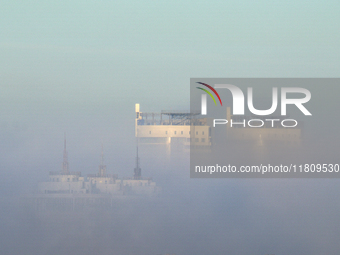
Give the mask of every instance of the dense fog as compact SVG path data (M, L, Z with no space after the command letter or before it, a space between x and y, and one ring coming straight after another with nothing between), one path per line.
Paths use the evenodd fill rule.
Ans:
M339 77L339 4L332 1L321 2L229 1L55 1L2 1L0 6L0 254L110 254L114 255L205 254L276 254L339 254L340 210L339 179L190 179L190 154L188 149L172 148L171 152L163 145L139 145L139 153L142 176L151 177L162 189L161 194L151 197L130 197L116 198L111 208L92 207L77 211L54 210L39 212L27 202L27 196L37 193L38 182L47 181L49 172L62 170L64 138L66 132L68 158L70 171L81 171L83 177L97 172L103 143L105 164L109 174L118 174L119 178L132 177L135 165L136 149L134 104L140 103L142 112L159 112L163 110L190 110L190 77ZM314 116L304 122L304 149L323 153L310 153L308 159L322 159L339 163L339 87L325 88L321 85L312 91L310 110ZM230 100L225 106L231 106Z

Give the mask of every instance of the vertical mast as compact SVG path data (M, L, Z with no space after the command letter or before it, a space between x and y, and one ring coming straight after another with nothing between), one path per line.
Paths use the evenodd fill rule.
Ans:
M64 133L64 148L63 159L63 163L62 174L66 174L65 175L69 174L69 168L68 157L66 147L66 133Z
M141 170L139 162L138 151L138 146L137 144L137 148L136 163L136 168L134 170L134 179L136 180L140 180L141 178Z
M102 141L101 157L101 162L99 166L99 176L102 177L106 177L106 166L104 164L104 158L103 147L103 143Z

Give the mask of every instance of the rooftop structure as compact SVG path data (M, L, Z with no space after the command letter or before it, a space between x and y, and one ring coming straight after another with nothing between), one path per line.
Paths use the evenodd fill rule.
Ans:
M138 151L138 147L137 145L137 149L136 162L136 166L134 170L134 179L136 180L140 180L141 178L141 169L139 163Z
M191 145L203 147L211 146L216 142L222 138L220 137L216 138L215 129L211 127L212 119L203 118L197 113L191 113L187 111L162 111L159 113L145 113L140 111L140 105L136 103L135 110L136 114L135 125L135 136L140 144L165 144L169 147L173 144L181 144L185 146ZM282 116L272 116L271 119L275 119L276 123L268 121L262 116L232 116L230 107L226 107L226 120L228 120L226 127L224 138L230 142L236 141L241 142L252 143L256 145L262 146L266 144L275 144L289 146L300 146L302 137L302 125L300 122L295 128L286 128L279 125L282 120ZM257 128L251 128L246 125L242 125L239 123L247 123L252 119L262 120L265 124L261 127ZM235 123L238 123L231 128L230 126L231 120Z
M62 170L62 174L67 175L69 174L69 168L68 157L66 147L66 134L64 134L64 146L63 161Z
M70 172L68 162L66 146L66 137L64 140L64 153L62 169L60 172L49 172L49 180L45 182L40 182L38 187L39 193L46 194L98 194L121 195L131 195L154 194L159 191L159 187L157 187L155 182L153 182L151 178L142 178L138 154L138 146L137 149L136 166L134 170L133 178L128 178L118 179L118 175L107 174L106 170L106 166L104 163L104 155L103 146L102 144L101 159L99 169L97 174L88 174L87 178L81 176L81 172Z
M190 141L191 131L194 132L193 136L198 139L197 144L204 146L210 146L210 128L207 124L207 119L197 118L200 113L191 113L187 111L162 111L159 113L144 113L140 111L140 105L136 103L135 108L136 115L135 124L135 135L139 144L163 144L170 145L174 143L190 146ZM192 126L193 122L195 122L195 126Z

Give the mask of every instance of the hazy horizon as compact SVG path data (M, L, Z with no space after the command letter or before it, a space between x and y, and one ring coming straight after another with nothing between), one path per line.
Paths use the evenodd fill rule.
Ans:
M338 195L340 191L338 179L199 179L190 179L189 152L174 151L170 157L164 147L141 146L140 151L142 174L153 178L163 189L162 195L154 200L120 203L112 210L73 215L56 214L38 215L21 207L16 198L35 190L39 181L48 180L48 171L60 171L62 166L64 132L67 137L67 149L71 171L81 171L84 176L98 171L102 140L108 173L125 177L132 176L135 163L134 108L136 103L140 104L142 112L159 112L163 110L190 110L190 77L225 78L237 77L316 78L339 77L340 60L339 11L340 3L336 1L240 1L77 1L65 1L51 2L30 0L26 1L5 1L0 3L0 169L0 254L155 254L276 254L338 254L340 250L338 241L340 205ZM318 88L316 99L325 101L313 105L314 114L326 120L330 113L324 113L324 109L333 109L331 113L334 118L338 116L338 88L329 91ZM337 155L338 120L331 129L310 121L308 129L325 132L319 137L334 142L326 148L333 148L331 155Z

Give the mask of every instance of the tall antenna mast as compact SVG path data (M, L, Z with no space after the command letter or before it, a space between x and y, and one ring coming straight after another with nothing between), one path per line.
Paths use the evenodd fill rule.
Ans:
M138 143L137 145L137 149L136 162L136 166L134 170L134 179L136 180L140 180L141 178L141 171L139 159L138 154Z
M104 165L104 158L103 147L103 143L102 141L101 152L101 165Z
M66 133L64 133L64 148L63 159L63 163L62 174L68 175L69 173L69 168L68 157L66 147Z
M101 156L101 162L99 166L99 176L102 177L106 177L106 165L104 165L104 158L103 147L103 143L102 141Z

